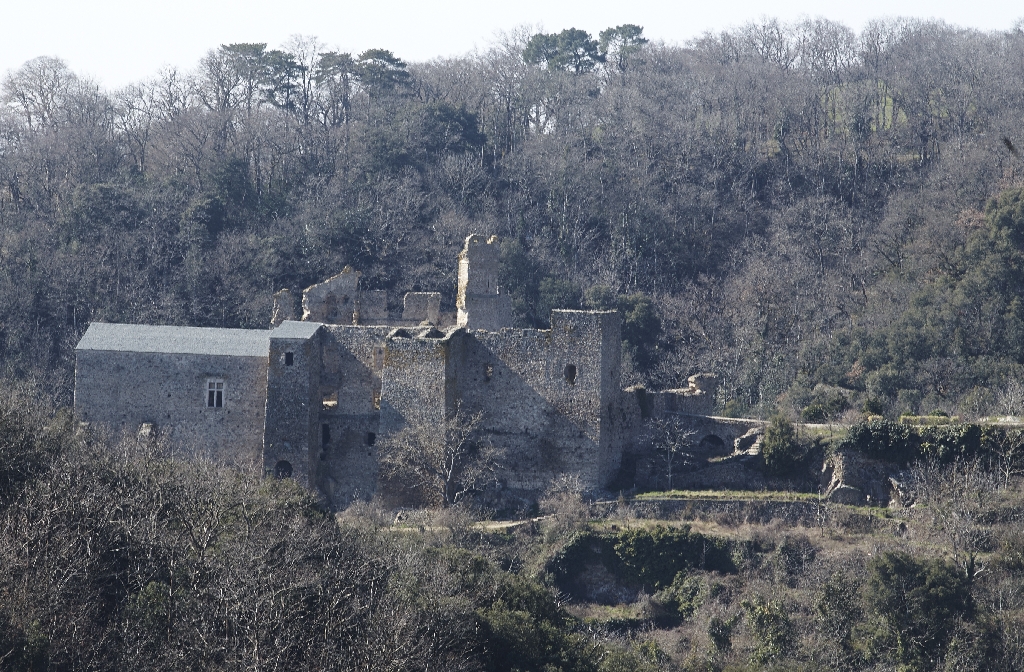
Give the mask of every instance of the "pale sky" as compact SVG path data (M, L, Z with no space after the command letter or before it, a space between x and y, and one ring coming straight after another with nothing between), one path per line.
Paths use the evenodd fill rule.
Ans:
M705 32L734 27L767 15L790 22L805 17L826 17L859 30L869 19L896 16L942 19L951 24L983 30L1009 30L1024 14L1024 7L1013 0L866 0L830 3L810 0L658 0L515 0L489 3L467 0L426 1L398 0L161 0L0 0L0 76L34 57L44 55L62 57L76 73L91 77L109 89L154 76L164 65L190 70L207 51L223 43L264 42L276 49L292 35L316 36L326 46L354 53L370 48L385 48L409 62L461 55L493 44L496 34L528 23L553 33L572 26L595 34L606 27L629 23L643 25L647 38L680 44Z

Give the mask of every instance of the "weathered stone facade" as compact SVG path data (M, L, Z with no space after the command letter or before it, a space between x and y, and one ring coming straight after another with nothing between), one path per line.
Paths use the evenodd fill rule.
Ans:
M267 351L270 333L260 331L93 323L77 347L75 406L81 420L135 433L143 423L157 427L157 434L187 449L233 464L254 464L262 451L268 368ZM209 405L209 385L221 384L219 405L214 389L214 403Z
M513 495L535 496L559 473L576 473L585 487L599 491L614 480L623 458L642 432L642 416L707 412L714 394L713 381L693 378L689 389L655 393L620 388L621 318L616 311L553 310L548 330L508 328L512 311L497 285L498 241L471 235L459 258L458 315L448 317L440 312L440 293L407 294L401 317L388 318L384 293L360 289L359 273L350 269L302 293L303 320L293 321L295 297L288 290L276 294L272 328L266 331L92 324L79 345L75 405L81 419L135 432L146 422L168 439L204 447L209 454L240 464L260 465L267 475L288 476L320 491L333 507L373 495L378 487L380 445L411 422L440 422L458 409L482 417L478 434L507 455L499 486ZM223 398L208 396L219 382Z

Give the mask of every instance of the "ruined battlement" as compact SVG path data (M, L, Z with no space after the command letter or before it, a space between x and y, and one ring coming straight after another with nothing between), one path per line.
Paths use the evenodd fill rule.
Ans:
M303 310L302 321L336 324L370 325L385 324L388 318L387 303L387 293L383 290L364 290L359 285L359 280L362 274L346 266L342 272L321 283L308 287L303 291L302 304Z

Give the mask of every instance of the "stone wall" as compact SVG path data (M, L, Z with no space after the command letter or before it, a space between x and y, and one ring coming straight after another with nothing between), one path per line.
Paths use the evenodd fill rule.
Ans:
M441 294L437 292L410 292L405 294L402 318L403 323L419 325L424 322L437 327L440 323L441 315L440 307L441 299Z
M76 354L75 408L80 420L104 425L134 435L144 423L154 425L158 437L171 442L178 449L247 468L259 468L259 458L262 451L267 373L267 357L253 357L90 350L79 350ZM210 379L223 381L223 407L207 408L207 384Z
M322 365L319 339L317 335L321 325L297 322L285 322L272 333L270 340L269 366L264 388L266 406L263 447L263 473L280 477L289 476L308 487L316 484L316 456L319 451L319 412L321 403L320 376Z
M386 337L390 329L386 327L325 325L320 332L322 358L320 426L322 444L318 457L318 486L335 507L342 507L356 499L365 499L374 495L379 471L377 438L380 433L380 406ZM327 441L323 441L323 428L327 425Z
M439 422L454 412L454 363L451 357L452 345L460 343L462 332L456 330L447 335L433 328L417 330L401 328L391 332L387 338L384 365L382 373L381 429L385 434L398 432L410 423Z
M501 293L498 280L500 248L497 237L486 238L480 235L472 235L466 238L464 249L459 253L457 307L457 326L478 330L496 331L511 326L512 311L509 297Z
M302 321L349 325L360 324L369 325L386 324L388 316L386 290L364 290L359 287L361 273L346 266L342 272L321 283L306 288L303 293L302 304L303 310Z
M618 466L618 438L607 425L610 418L620 412L618 378L620 321L617 312L553 311L551 330L516 329L497 332L470 332L465 335L456 366L458 399L466 411L483 413L483 434L488 441L505 450L508 467L503 476L509 488L528 491L542 490L552 477L560 473L578 473L587 488L598 489L608 482Z

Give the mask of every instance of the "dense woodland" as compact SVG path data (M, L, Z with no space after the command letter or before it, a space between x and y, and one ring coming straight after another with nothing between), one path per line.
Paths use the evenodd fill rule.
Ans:
M7 377L39 379L66 404L71 398L74 345L90 320L265 328L274 290L313 284L349 265L363 271L366 287L387 289L396 309L405 290L441 291L452 308L456 251L470 231L502 236L505 279L520 325L544 327L551 307L618 307L625 312L626 381L670 388L698 370L720 374L725 411L768 414L779 404L798 411L833 388L878 412L1010 413L1020 411L1019 379L1024 362L1022 159L1016 146L1024 146L1024 31L983 33L936 22L889 20L872 23L859 35L839 24L817 19L789 26L768 19L675 47L646 41L639 26L610 27L596 38L575 29L546 35L514 30L486 49L461 58L406 64L396 45L352 56L302 36L275 50L262 44L221 45L190 71L170 69L121 90L107 92L52 57L39 57L6 74L0 90L0 359Z

